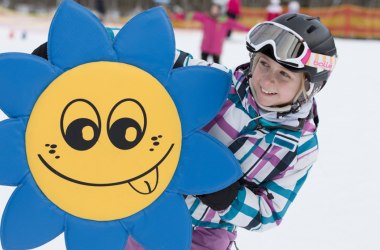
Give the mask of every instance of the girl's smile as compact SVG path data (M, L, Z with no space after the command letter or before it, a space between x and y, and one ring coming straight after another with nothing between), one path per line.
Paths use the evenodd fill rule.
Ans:
M256 63L252 70L253 78L251 78L250 85L253 92L254 92L256 101L262 106L269 107L277 107L287 105L292 103L296 97L298 97L302 89L304 78L303 73L299 73L293 72L284 67L269 57L259 52L257 55Z

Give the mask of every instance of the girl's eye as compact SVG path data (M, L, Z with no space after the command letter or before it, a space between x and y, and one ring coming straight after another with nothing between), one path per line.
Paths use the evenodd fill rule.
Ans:
M284 71L281 71L280 74L284 77L290 79L291 79L290 75Z
M264 61L260 61L260 64L264 67L269 67L269 64L268 63Z

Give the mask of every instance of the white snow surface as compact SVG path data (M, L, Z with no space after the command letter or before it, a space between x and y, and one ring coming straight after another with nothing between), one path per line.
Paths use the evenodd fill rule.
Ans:
M376 179L380 173L380 164L378 159L380 136L378 132L380 124L380 72L379 74L380 41L340 39L336 39L339 57L337 66L325 88L317 97L320 119L319 135L320 151L319 160L313 167L303 187L279 227L261 233L242 230L238 231L237 244L240 250L354 250L361 249L370 250L380 249L380 240L378 228L380 224L380 181ZM0 26L0 53L17 51L29 53L47 39L47 28L28 32L27 40L21 40L21 29L16 29L14 38L9 40L10 27ZM245 48L244 34L235 32L225 43L221 63L231 68L248 61L248 54ZM199 57L200 53L201 32L197 30L175 30L177 48L189 52L195 57ZM65 250L64 237L61 235L52 241L38 248L42 250ZM0 186L0 217L14 188ZM7 118L0 110L0 121Z

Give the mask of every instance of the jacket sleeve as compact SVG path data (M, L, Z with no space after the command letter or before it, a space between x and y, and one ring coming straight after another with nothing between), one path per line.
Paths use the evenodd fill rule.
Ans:
M247 27L243 25L237 21L231 18L229 18L228 21L228 25L230 29L236 30L244 32L248 32L250 29Z
M257 139L249 138L239 142L239 137L230 147L234 144L239 144L238 150L233 149L235 155L240 162L245 173L242 182L243 184L240 189L236 198L228 208L223 211L219 211L219 215L222 220L245 229L263 231L276 226L280 224L291 203L293 202L304 182L312 165L317 158L318 148L316 136L312 135L302 139L295 149L285 143L281 142L281 136L277 133L274 140L272 134L268 134L261 139Z
M174 20L191 21L197 21L203 23L207 18L207 16L201 12L191 12L187 13L175 13L171 16Z
M192 66L207 66L215 68L223 71L228 73L232 76L232 70L220 64L214 63L210 63L206 61L200 59L192 58L194 57L190 54L186 52L177 49L176 51L173 68L183 67Z
M196 21L203 23L206 21L207 17L204 13L200 12L193 12L192 14L191 12L190 19Z

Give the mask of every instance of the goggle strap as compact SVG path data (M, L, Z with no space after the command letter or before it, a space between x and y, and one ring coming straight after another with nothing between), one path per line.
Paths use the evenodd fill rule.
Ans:
M317 70L319 71L326 70L331 71L333 70L336 64L336 57L334 56L329 56L315 53L311 52L305 65L319 69ZM305 55L305 57L303 60L307 57Z

